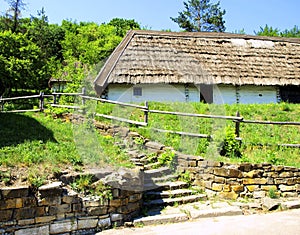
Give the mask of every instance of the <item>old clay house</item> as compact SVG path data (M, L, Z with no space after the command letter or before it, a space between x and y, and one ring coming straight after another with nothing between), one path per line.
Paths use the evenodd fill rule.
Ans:
M263 37L222 33L203 33L140 31L130 31L109 58L95 80L95 90L99 96L112 100L118 100L128 102L142 102L146 100L164 101L197 102L201 101L209 103L273 103L282 101L295 102L300 102L300 40L295 38Z

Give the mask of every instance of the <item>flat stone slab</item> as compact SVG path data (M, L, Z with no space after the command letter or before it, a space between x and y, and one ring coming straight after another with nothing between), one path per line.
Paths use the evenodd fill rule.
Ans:
M150 141L146 143L145 146L145 147L158 150L162 150L165 146L159 143Z
M300 207L300 200L295 200L293 201L288 201L284 202L281 204L283 208L288 209L299 209Z
M134 220L133 223L134 226L145 225L156 225L160 224L173 223L186 221L189 219L187 215L184 213L178 213L178 214L160 215L150 216L137 219Z
M243 211L238 207L236 206L232 206L230 207L226 207L213 209L195 210L191 210L190 213L192 219L205 218L211 217L228 216L243 215Z

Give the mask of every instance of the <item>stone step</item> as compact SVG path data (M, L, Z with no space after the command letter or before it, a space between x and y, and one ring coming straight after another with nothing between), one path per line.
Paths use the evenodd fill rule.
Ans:
M133 220L133 224L135 227L139 227L153 225L165 224L172 223L188 221L189 220L188 216L184 213L176 213L178 214L159 215L150 216L146 217L137 218Z
M190 195L182 197L176 198L165 198L153 200L146 202L143 203L143 206L149 208L167 206L171 206L189 203L196 202L202 200L207 200L207 196L204 194L199 194L195 195Z
M188 183L181 181L176 181L174 182L168 181L164 182L156 182L158 183L152 182L144 184L144 190L147 191L164 191L180 189L184 188L188 188Z
M177 190L161 191L150 191L145 193L144 195L145 199L156 199L169 198L173 198L186 196L195 194L195 192L194 190L186 189L175 189Z
M147 170L156 169L160 167L162 165L158 162L154 162L156 163L152 163L150 164L144 165L144 169Z
M144 156L145 157L141 158L141 161L145 163L146 164L157 162L158 155L157 157L157 155L147 156L148 155Z
M147 183L154 182L154 183L165 182L169 181L173 182L178 179L178 175L174 174L169 174L171 175L162 176L164 177L151 178L149 182ZM149 179L145 179L145 183L146 181L147 180Z
M167 167L160 167L160 168L148 170L144 171L145 175L145 178L155 178L165 176L171 174L171 169L170 169Z

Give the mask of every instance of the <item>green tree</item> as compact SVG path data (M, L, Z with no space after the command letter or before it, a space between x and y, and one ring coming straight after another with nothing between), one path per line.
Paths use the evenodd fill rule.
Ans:
M0 82L1 86L0 91L0 95L11 95L12 90L25 89L33 89L38 91L44 89L47 85L48 78L49 74L47 73L49 69L44 61L41 56L41 52L40 48L23 34L19 33L17 34L10 31L0 32Z
M179 25L179 27L187 31L192 32L208 31L211 32L224 32L226 28L225 27L225 21L222 19L226 12L225 10L221 10L220 5L220 1L215 4L210 3L210 0L189 0L188 2L184 2L184 7L186 8L182 12L178 12L179 16L175 18L171 17L171 19Z
M13 32L17 32L19 21L21 15L21 11L24 10L25 10L26 5L23 0L6 0L10 7L7 12L6 16L8 20L7 23L12 31Z
M278 28L274 28L271 26L266 25L265 27L260 27L260 30L257 32L255 32L256 35L261 36L265 36L282 37L292 37L296 38L300 37L300 28L299 30L298 26L295 26L291 29L290 30L288 29L281 31Z
M130 20L118 18L114 18L107 24L113 26L114 26L116 31L116 35L122 37L123 37L126 35L127 31L132 30L140 30L141 28L139 24L134 20Z
M107 58L121 41L122 37L116 35L116 31L114 26L106 24L99 25L95 23L80 23L80 24L69 22L64 22L63 26L65 30L65 39L61 42L64 60L60 70L59 69L55 75L56 78L72 81L72 84L68 84L68 91L77 91L81 84L84 78L88 73L90 69L100 62Z
M291 30L285 30L280 33L281 36L284 37L295 37L299 38L300 36L300 28L299 30L298 26L294 26Z
M28 37L40 47L42 52L45 59L51 59L53 56L55 60L61 61L63 60L61 43L64 39L65 35L65 31L59 26L55 24L48 24L48 18L45 13L43 7L38 13L37 17L32 16L29 22L25 26L27 33Z
M272 36L276 37L280 36L280 30L276 28L271 27L267 25L264 27L260 27L260 30L257 32L255 32L256 35L261 36Z

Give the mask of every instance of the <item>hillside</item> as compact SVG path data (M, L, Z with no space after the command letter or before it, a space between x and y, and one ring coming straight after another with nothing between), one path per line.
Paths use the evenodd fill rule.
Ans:
M94 130L93 124L89 121L82 123L72 124L68 117L61 119L48 113L34 113L16 114L0 113L0 181L5 185L29 183L35 187L43 184L65 171L80 172L89 167L104 164L114 164L120 166L132 166L124 149L114 143L122 143L123 139L117 139L111 136L102 136ZM172 147L176 150L189 154L200 155L208 159L229 162L247 162L256 163L267 162L277 165L283 165L300 167L300 149L278 146L278 144L300 144L300 126L284 126L241 123L240 130L241 146L239 141L233 141L235 123L231 121L163 115L151 113L149 117L149 125L146 129L130 125L131 129L140 133L147 138ZM292 104L240 105L227 105L223 106L194 103L189 104L175 103L169 104L149 103L151 109L220 115L235 115L238 109L243 119L254 120L287 121L300 122L300 106ZM130 108L118 107L113 105L99 104L98 111L107 114L125 117L140 121L143 117L142 112ZM184 137L173 134L156 132L155 129L162 129L205 134L213 136L213 141L200 138ZM120 123L112 122L105 119L98 119L103 122L115 125ZM224 145L228 154L219 155Z

